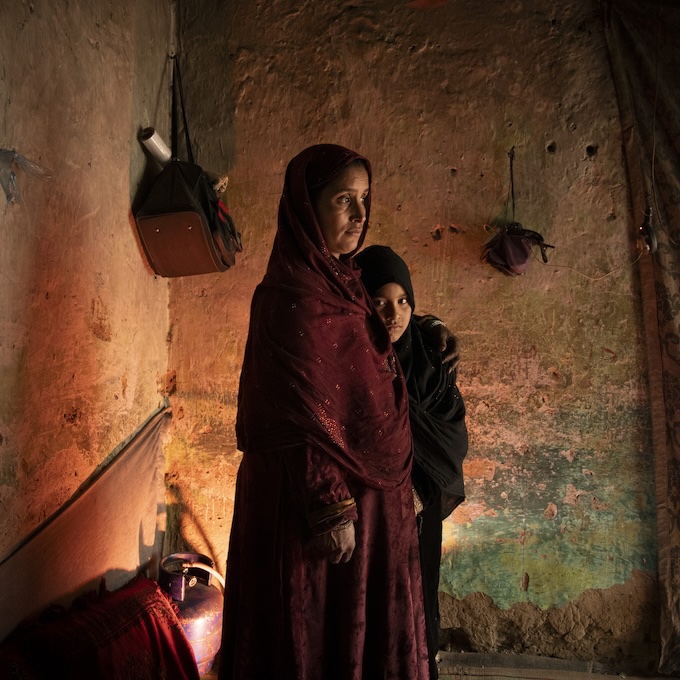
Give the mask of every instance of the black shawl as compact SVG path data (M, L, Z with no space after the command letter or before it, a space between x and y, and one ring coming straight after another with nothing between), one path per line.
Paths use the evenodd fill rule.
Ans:
M413 483L426 507L441 493L443 518L447 516L465 499L462 464L468 450L468 438L465 420L465 406L457 385L455 372L449 373L442 363L442 356L432 336L418 325L414 316L403 336L394 344L406 380L409 397L409 411L414 447ZM362 270L362 278L369 294L373 296L377 290L387 283L397 283L403 287L414 311L415 305L412 285L407 266L401 258L387 246L371 246L356 255L355 260Z

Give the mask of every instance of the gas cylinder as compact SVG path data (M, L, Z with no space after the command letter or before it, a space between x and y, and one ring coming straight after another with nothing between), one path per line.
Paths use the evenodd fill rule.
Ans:
M172 553L161 560L159 572L159 584L163 590L169 594L177 608L179 621L192 647L200 676L204 675L211 669L220 647L222 623L224 579L214 568L214 563L207 556L196 553ZM217 588L215 581L220 583L221 589Z

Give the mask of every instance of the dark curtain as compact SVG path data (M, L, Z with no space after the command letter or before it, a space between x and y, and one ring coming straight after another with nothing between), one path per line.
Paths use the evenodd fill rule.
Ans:
M611 0L605 3L605 33L619 105L634 224L641 236L650 232L644 225L648 222L655 237L647 237L652 248L639 261L645 325L655 463L659 552L660 628L661 642L659 672L669 674L680 671L680 228L680 50L677 46L680 29L680 8L675 0Z

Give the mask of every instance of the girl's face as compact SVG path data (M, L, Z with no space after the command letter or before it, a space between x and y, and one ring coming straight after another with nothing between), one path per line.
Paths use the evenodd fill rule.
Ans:
M337 258L341 255L353 252L358 246L366 218L366 208L364 202L369 192L368 174L362 163L353 163L343 170L318 192L314 204L314 208L325 242L331 254Z
M377 290L373 297L373 301L377 309L379 315L382 319L388 331L391 342L393 343L400 339L407 327L411 319L412 309L405 291L402 286L396 283L388 283Z

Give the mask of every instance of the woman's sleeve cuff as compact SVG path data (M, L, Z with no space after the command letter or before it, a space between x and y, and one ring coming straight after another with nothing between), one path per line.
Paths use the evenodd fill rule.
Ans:
M307 519L310 527L314 533L318 535L325 533L334 529L339 525L347 520L355 521L359 518L356 505L354 498L350 498L339 502L325 506L318 510L312 512L307 515Z

